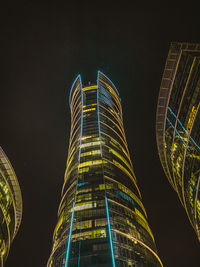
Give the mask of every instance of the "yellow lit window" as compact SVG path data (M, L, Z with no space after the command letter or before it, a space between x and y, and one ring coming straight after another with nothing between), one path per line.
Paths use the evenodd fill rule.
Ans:
M102 143L99 141L95 141L97 142L93 142L82 144L81 143L80 148L83 148L91 146L99 145Z
M81 153L81 157L92 155L96 155L101 153L101 151L99 150L92 150L94 151L84 152L86 153Z
M91 200L92 196L92 194L80 194L82 195L78 195L77 198L77 202L80 202L84 200L84 201Z
M83 140L94 137L95 136L83 136L82 135L81 140Z
M105 184L99 184L99 189L101 190L105 190Z
M96 191L101 190L105 190L105 184L99 184L99 186L95 187L94 191L95 190Z
M109 185L107 182L106 187L106 189L109 190L109 189L113 189L113 184L109 183Z
M106 229L104 228L100 229L99 229L91 231L81 232L81 235L80 233L74 234L72 236L72 241L74 242L80 240L92 239L99 238L105 238L106 236Z
M82 189L78 189L78 193L85 193L93 191L92 190L92 188L82 188L84 189L80 188Z
M77 225L75 225L77 229L81 229L81 230L89 228L92 228L92 220L89 220L85 221L81 221L77 223L75 224Z
M92 108L88 109L82 111L84 112L88 112L96 110L96 108Z
M104 219L96 219L95 222L95 227L103 226L107 225L107 220L103 218Z
M95 86L89 86L82 89L83 91L94 90L92 89L97 89L97 85L93 85Z
M74 207L74 211L82 210L86 209L90 209L91 208L96 207L96 202L86 202L78 204Z
M96 160L94 161L87 161L79 164L79 168L80 168L88 166L98 165L104 163L108 163L106 161L102 160Z
M84 173L89 171L89 167L85 168L82 168L77 171L80 173Z
M106 237L106 230L104 229L100 229L92 231L93 233L92 234L93 238L102 238Z
M83 109L84 108L91 106L96 106L98 104L94 103L93 104L85 105L83 105Z

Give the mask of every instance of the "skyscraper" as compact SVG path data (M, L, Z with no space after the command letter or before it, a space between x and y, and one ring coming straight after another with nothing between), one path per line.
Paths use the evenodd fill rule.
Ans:
M0 146L0 266L3 267L7 257L10 249L10 246L19 228L21 222L22 214L22 198L20 189L17 178L11 164Z
M166 175L171 185L177 193L180 200L187 213L189 219L200 241L200 44L180 43L172 43L168 55L162 79L158 102L156 128L158 149L161 162Z
M160 267L162 264L157 254L153 235L147 222L147 216L141 200L141 195L137 185L127 145L123 124L121 103L118 91L113 84L102 72L98 72L97 84L83 87L80 74L76 79L72 86L70 94L71 122L71 131L67 163L61 201L58 212L58 221L53 236L53 247L47 267L92 266L106 267L136 266Z

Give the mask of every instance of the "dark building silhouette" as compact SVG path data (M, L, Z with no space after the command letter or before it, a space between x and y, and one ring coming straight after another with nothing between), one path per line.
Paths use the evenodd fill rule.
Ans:
M180 200L187 213L189 219L200 241L200 44L180 43L172 43L169 51L161 84L160 92L158 101L156 129L157 135L157 142L160 159L167 178L174 189L177 193Z
M97 266L101 267L112 266L137 266L160 267L162 264L157 254L153 235L149 227L145 210L141 201L141 195L137 185L127 145L123 124L121 103L118 91L113 84L102 72L98 72L97 84L83 87L80 74L74 82L70 94L71 120L71 133L68 154L67 164L62 192L62 198L58 212L58 220L53 237L53 248L47 266L51 267L86 266Z

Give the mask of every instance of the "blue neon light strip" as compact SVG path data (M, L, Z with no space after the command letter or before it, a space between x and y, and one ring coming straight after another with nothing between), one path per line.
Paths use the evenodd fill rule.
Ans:
M113 249L113 245L111 233L110 219L108 205L107 197L105 195L105 199L106 209L107 219L108 227L109 237L111 252L112 261L112 265L113 267L117 266L115 264L114 252Z
M68 236L68 240L66 252L65 264L64 267L67 267L68 266L69 256L70 247L71 239L72 230L74 215L74 210L75 202L73 202L72 213L70 225L69 235Z
M130 197L126 194L120 191L121 190L116 190L115 192L116 194L121 196L122 197L126 200L130 202L133 206L135 206L135 202L133 201L131 197Z
M178 122L181 127L186 134L188 135L188 133L182 123L177 117L170 107L168 107L168 109L170 112L175 118L175 120L176 118ZM200 150L200 146L198 146L194 139L190 136L189 137L189 138L198 149Z
M83 183L78 183L77 186L80 187L87 184L87 182L81 182Z

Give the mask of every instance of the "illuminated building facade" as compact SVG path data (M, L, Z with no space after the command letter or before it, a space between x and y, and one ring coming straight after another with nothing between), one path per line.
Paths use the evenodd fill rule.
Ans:
M19 228L21 222L22 214L22 198L20 189L17 178L11 164L3 151L0 146L0 266L3 267L9 252L10 246Z
M153 235L147 222L147 216L143 205L130 158L124 131L120 98L117 90L111 81L102 73L98 72L96 85L83 87L80 74L76 79L71 89L70 96L71 118L71 133L68 154L67 164L62 192L62 198L58 212L58 220L53 237L53 248L47 265L48 267L91 266L107 267L136 266L160 267L162 264L157 254Z
M189 219L200 241L200 44L180 43L172 43L170 48L165 67L159 95L157 111L157 120L156 124L157 140L158 149L161 162L166 175L171 185L177 193L179 198L187 213Z

